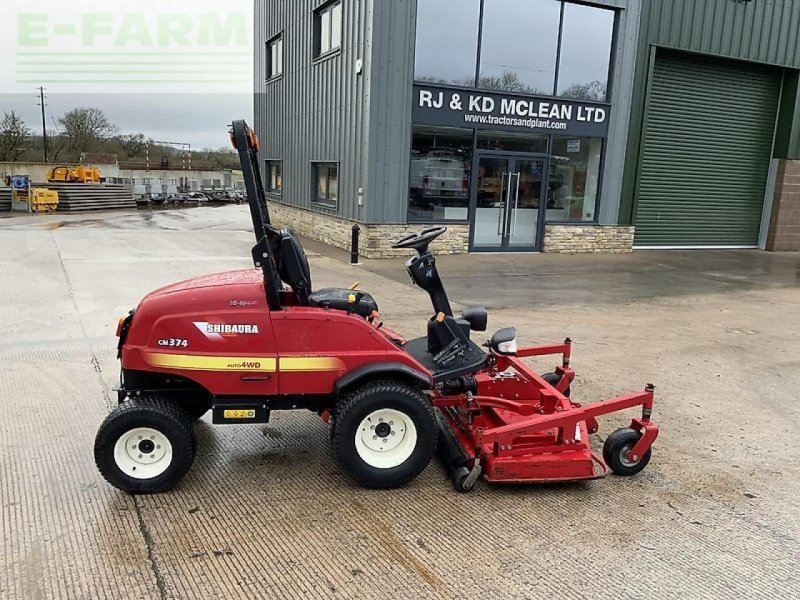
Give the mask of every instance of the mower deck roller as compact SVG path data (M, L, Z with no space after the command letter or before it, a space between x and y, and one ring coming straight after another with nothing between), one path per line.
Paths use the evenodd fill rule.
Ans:
M429 247L447 228L439 225L401 238L392 246L415 251L405 266L414 284L428 293L433 309L422 336L408 340L384 325L374 297L356 287L314 289L307 257L292 230L272 224L261 179L258 137L242 120L232 123L231 140L240 157L256 243L251 252L255 269L207 275L155 290L118 322L118 354L122 367L117 406L101 425L95 440L95 461L104 478L123 491L138 493L162 492L177 484L190 468L196 454L195 421L211 410L214 425L267 423L273 410L312 410L329 424L329 444L335 462L348 477L365 487L392 488L407 484L426 468L437 448L456 490L469 491L481 476L490 482L515 483L601 478L611 470L622 475L634 475L648 463L658 428L650 422L654 389L585 406L569 399L574 373L570 367L571 343L518 349L515 328L500 328L482 348L471 339L472 332L486 332L488 316L486 308L472 307L455 316ZM588 436L597 431L597 416L641 405L643 415L607 437L601 457L592 452ZM530 356L561 355L561 362L552 373L539 375L524 362Z

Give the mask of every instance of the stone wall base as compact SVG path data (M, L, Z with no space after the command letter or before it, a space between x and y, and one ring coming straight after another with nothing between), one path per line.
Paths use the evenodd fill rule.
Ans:
M292 228L296 233L335 247L350 251L352 227L356 222L336 216L270 201L269 208L272 221L278 226ZM392 249L390 244L409 233L418 231L429 226L423 223L405 224L368 224L358 223L360 230L360 254L369 259L409 256L413 251ZM469 233L469 224L453 224L448 226L448 231L431 245L433 252L438 255L467 253L468 249Z
M767 251L800 251L800 160L779 160L776 181L766 247Z
M628 253L632 251L635 227L631 226L591 225L546 225L543 247L543 251L547 253Z
M632 251L634 231L632 226L565 225L546 225L543 251L550 253L626 253ZM278 226L289 227L299 234L341 249L350 250L353 221L329 214L300 208L277 202L269 201L269 209L273 222ZM367 258L386 258L412 255L412 251L391 249L391 244L405 235L421 230L429 225L423 223L405 224L358 224L360 228L360 254ZM468 253L470 225L462 224L447 224L448 231L430 247L436 255Z

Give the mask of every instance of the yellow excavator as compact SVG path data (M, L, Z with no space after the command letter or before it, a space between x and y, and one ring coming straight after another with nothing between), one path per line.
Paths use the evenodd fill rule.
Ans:
M53 168L48 172L47 177L48 182L53 183L61 182L72 183L101 183L101 174L99 170L96 166L89 166L79 165L77 166L58 166Z

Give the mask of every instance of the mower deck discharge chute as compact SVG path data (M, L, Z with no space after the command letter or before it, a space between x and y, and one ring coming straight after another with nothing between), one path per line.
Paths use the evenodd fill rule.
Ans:
M471 339L471 332L485 332L488 318L484 308L470 308L455 317L428 245L445 232L446 227L433 227L400 239L392 246L417 251L405 265L414 283L429 294L434 309L425 336L408 341L382 324L374 298L356 287L313 290L308 262L296 235L271 224L258 166L258 138L243 121L234 122L230 136L241 161L256 240L252 255L256 269L200 277L153 291L120 323L117 330L122 367L119 404L102 423L95 441L95 460L102 475L115 486L128 492L159 492L172 488L190 468L196 452L194 421L211 409L214 424L266 423L272 410L309 409L329 423L331 451L339 467L361 485L378 488L398 487L413 479L426 467L437 449L456 490L469 491L480 477L500 484L601 478L611 470L620 475L634 475L647 465L659 429L651 421L653 389L584 406L569 399L574 373L570 366L571 343L518 349L514 328L499 329L483 349ZM607 437L601 457L592 452L588 437L597 431L598 416L641 405L642 415ZM558 354L562 359L553 372L539 375L523 359Z

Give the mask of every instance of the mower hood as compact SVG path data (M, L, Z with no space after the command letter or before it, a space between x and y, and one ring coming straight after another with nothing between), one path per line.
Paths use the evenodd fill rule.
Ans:
M233 285L261 285L263 281L260 271L253 269L246 269L205 275L168 285L151 292L148 296L158 296L206 288Z

